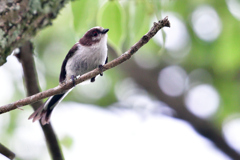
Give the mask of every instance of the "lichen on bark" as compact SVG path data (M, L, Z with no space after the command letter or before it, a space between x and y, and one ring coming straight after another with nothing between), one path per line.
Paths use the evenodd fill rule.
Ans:
M51 21L56 18L60 10L70 0L9 0L5 1L1 1L0 4L0 65L4 64L8 55L10 55L12 51L16 48L21 46L25 42L29 40L41 29L51 24Z

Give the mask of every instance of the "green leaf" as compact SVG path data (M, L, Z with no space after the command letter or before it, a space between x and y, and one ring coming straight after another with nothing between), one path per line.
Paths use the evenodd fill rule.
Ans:
M149 29L150 20L152 16L153 15L149 13L148 8L147 2L143 1L141 1L135 4L135 8L134 17L132 21L133 25L133 28L132 28L134 35L133 34L134 40L133 38L134 42L139 41L140 38L145 34L146 34Z
M240 57L239 50L239 38L240 36L238 22L232 22L230 20L226 20L225 24L224 25L224 29L225 29L220 36L214 47L214 63L212 64L215 70L219 73L224 73L222 72L229 73L230 70L233 73L238 73L239 71L240 64L239 61Z
M115 50L120 51L120 49L122 45L123 40L125 36L126 35L124 31L125 17L124 11L122 7L119 3L118 1L109 1L105 3L105 4L100 10L98 16L98 24L104 28L109 28L110 30L108 33L108 39L110 44Z
M73 1L72 0L71 5L73 16L73 23L75 31L80 35L96 25L96 17L98 9L98 1L96 0L80 0L78 1Z
M73 140L72 137L71 137L67 135L65 135L61 140L61 144L65 146L66 148L70 149L73 144Z

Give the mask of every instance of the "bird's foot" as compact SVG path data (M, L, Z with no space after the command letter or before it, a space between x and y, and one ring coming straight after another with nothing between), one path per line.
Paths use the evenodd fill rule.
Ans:
M73 74L71 77L73 85L74 88L75 85L75 76Z
M103 76L103 72L104 68L103 65L99 65L98 67L100 70L100 76Z
M94 82L95 81L95 77L93 77L92 79L91 77L91 82Z

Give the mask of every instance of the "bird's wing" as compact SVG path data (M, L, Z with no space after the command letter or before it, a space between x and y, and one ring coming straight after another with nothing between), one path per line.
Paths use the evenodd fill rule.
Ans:
M108 55L105 61L105 64L108 63Z
M79 45L78 44L80 43L76 43L69 51L64 60L62 64L60 75L59 80L60 83L64 82L66 78L66 66L67 62L69 59L70 58L74 55L75 51L78 49Z

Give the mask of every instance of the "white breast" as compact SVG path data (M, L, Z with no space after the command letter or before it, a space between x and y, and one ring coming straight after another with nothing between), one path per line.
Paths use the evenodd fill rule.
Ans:
M74 54L68 61L66 65L66 79L69 80L73 74L75 76L82 75L96 68L100 65L102 65L105 63L107 56L107 35L105 35L99 42L91 46L83 46L79 44L79 48Z

